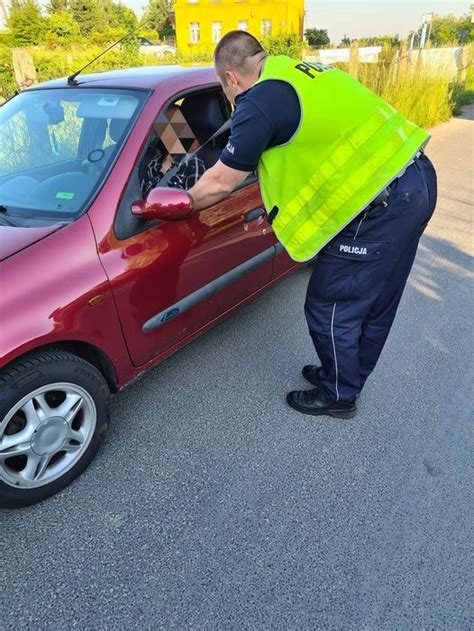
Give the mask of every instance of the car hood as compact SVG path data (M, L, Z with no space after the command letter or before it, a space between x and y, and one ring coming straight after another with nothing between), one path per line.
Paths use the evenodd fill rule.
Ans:
M38 241L62 227L65 224L54 224L54 225L39 227L26 227L0 226L0 260L3 260Z

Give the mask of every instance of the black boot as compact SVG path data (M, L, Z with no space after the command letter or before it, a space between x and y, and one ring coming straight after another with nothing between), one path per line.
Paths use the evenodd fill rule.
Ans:
M310 383L315 386L319 386L319 374L322 366L311 365L307 365L303 367L302 372L303 377Z
M287 401L290 406L302 413L316 416L325 415L337 418L341 418L348 419L354 417L356 413L356 407L355 403L339 402L334 401L330 402L322 401L318 396L318 388L304 391L292 391L287 396Z
M307 365L303 367L302 372L303 377L310 383L315 386L319 386L320 382L319 376L322 368L321 366L311 365ZM360 393L356 393L356 399L359 399Z

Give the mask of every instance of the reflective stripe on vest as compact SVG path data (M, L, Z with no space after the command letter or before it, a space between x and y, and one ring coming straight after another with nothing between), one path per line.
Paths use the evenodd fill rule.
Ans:
M277 237L293 259L302 262L312 258L392 181L397 177L429 138L428 134L405 118L391 106L342 71L326 66L304 64L284 56L267 57L260 80L277 79L286 81L292 85L300 99L302 119L298 130L287 144L269 149L263 153L259 165L259 176L262 195L267 211L277 206L279 210L272 224Z

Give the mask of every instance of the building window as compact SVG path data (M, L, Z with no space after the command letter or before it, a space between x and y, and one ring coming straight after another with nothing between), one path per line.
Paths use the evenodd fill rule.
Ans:
M200 24L197 22L191 22L190 25L190 42L193 43L199 43L200 41Z
M272 32L272 20L270 19L263 19L261 22L261 35L264 36L271 36Z
M239 20L238 23L238 30L247 31L248 31L248 20Z
M222 36L222 23L220 22L212 22L211 28L212 36L212 42L217 44L220 40Z

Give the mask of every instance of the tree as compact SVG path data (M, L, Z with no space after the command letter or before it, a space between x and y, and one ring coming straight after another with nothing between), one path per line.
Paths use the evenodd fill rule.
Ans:
M474 40L474 25L471 21L471 15L467 14L460 17L452 15L439 16L437 15L434 16L431 24L430 39L431 44L435 47L444 46L452 44L456 45L461 43L467 43Z
M42 17L39 5L37 0L13 0L12 4L10 17L8 23L12 36L13 45L23 46L39 44L43 38L45 23L45 18Z
M137 28L138 22L136 15L131 9L119 3L111 2L111 12L114 16L114 20L116 28L122 30L125 34ZM138 33L134 33L128 37L122 44L123 49L128 51L131 56L138 54L139 48L139 40Z
M147 26L148 26L159 32L164 28L166 22L169 18L169 14L173 11L174 5L174 0L148 0L148 3L144 10L144 15L143 13L144 20L148 20Z
M310 29L305 29L305 37L309 45L320 48L324 48L330 44L330 39L328 33L326 29L317 29L314 28Z
M349 47L351 43L351 39L346 35L345 34L341 41L341 46L344 47Z
M175 37L175 30L173 27L169 18L167 18L158 32L160 39Z
M49 15L60 12L66 12L68 9L68 0L50 0L46 6L47 11Z
M76 38L80 35L80 31L78 23L74 19L71 13L64 11L56 11L51 13L46 20L45 35L46 43L59 43Z
M400 40L398 35L383 35L385 36L380 36L364 38L361 38L358 40L359 46L385 46L392 47L400 45Z
M95 31L102 32L106 25L104 17L99 5L93 0L70 0L70 8L74 19L78 24L81 34L86 37Z
M118 27L126 28L128 30L132 29L137 28L138 24L138 20L136 15L132 9L121 4L115 4L114 2L115 6L115 12L117 24Z

